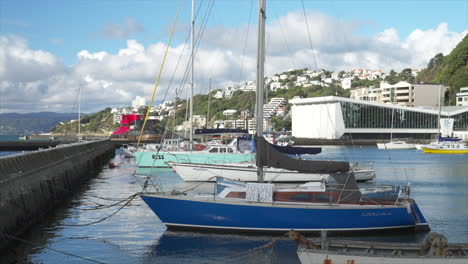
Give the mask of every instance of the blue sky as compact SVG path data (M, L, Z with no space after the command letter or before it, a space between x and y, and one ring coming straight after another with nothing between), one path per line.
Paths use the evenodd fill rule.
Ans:
M0 112L69 111L79 88L84 89L84 111L96 111L106 106L128 105L135 96L143 96L149 100L179 2L179 0L143 0L76 0L72 1L44 0L40 1L0 0ZM271 75L295 68L322 68L330 70L351 70L355 68L380 69L386 71L407 68L424 68L431 57L440 52L448 54L468 32L468 0L444 1L408 1L404 0L390 1L314 1L304 0L309 31L304 20L301 0L267 1L267 46L266 75ZM214 90L230 84L253 80L255 76L255 48L256 42L257 0L215 0L196 58L196 92L206 92L209 78L213 79ZM173 42L170 47L167 64L161 80L161 89L167 89L173 97L176 89L168 85L174 74L174 85L182 84L188 52L182 49L189 31L191 1L185 0ZM202 0L195 3L202 6L197 23L199 27L202 18L212 0ZM179 55L183 66L175 71ZM313 49L307 39L310 33Z
M132 18L142 26L142 32L129 33L128 37L147 45L157 41L167 42L167 29L174 19L179 1L145 1L117 0L93 1L89 0L63 1L56 0L34 1L15 0L11 1L1 0L0 5L1 12L0 21L1 25L0 33L19 35L27 39L31 48L49 51L63 59L66 64L76 63L76 53L85 48L91 52L104 51L114 52L125 46L126 39L106 38L102 34L107 24L123 25L125 18ZM403 39L416 28L424 30L436 27L441 22L447 22L450 31L459 32L468 29L468 0L450 1L377 1L366 0L358 1L312 1L304 0L304 7L309 10L314 10L335 18L359 21L363 25L357 30L361 34L369 36L391 27L395 28ZM248 22L251 0L222 0L216 1L208 25L239 26ZM284 1L267 1L268 18L273 18L283 15L289 11L302 10L301 0L290 0ZM187 25L190 21L190 12L191 1L185 0L180 20ZM256 9L257 1L254 0L251 23L256 23ZM179 33L174 43L179 43L185 39ZM196 1L197 5L201 3L205 5L208 1Z

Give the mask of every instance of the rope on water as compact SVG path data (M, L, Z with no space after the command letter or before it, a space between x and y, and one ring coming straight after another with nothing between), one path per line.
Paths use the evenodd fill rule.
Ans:
M129 199L133 199L135 195L138 195L138 193L136 194L134 194L126 198L115 203L106 205L93 202L93 203L97 204L97 206L92 208L76 208L79 210L89 211L94 210L98 210L110 208L118 205L129 200Z
M259 247L258 247L241 252L237 253L227 256L213 259L203 263L214 263L223 262L228 263L238 261L240 260L251 256L267 249L271 249L270 254L271 255L272 255L273 249L274 246L277 241L278 240L272 240L266 244Z
M0 233L2 236L15 240L34 246L38 246L43 247L49 250L60 253L66 255L84 260L91 262L103 264L107 264L104 262L99 261L84 257L74 254L59 250L46 246L40 245L40 244L25 240L5 233Z
M96 224L104 221L108 219L116 214L125 207L136 197L141 193L136 193L128 198L125 204L124 204L114 212L111 214L105 217L93 222L82 224L62 224L62 226L87 226Z
M227 256L213 259L203 263L212 263L223 262L228 263L236 261L238 261L247 257L253 256L253 255L266 250L270 248L269 256L272 257L274 252L274 247L277 241L284 239L284 237L289 237L289 233L290 232L286 233L280 237L278 237L263 245L258 247L241 252L237 253Z

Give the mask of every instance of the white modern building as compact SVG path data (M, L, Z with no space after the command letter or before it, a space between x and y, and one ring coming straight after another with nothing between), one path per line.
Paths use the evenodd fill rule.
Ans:
M323 97L296 99L291 100L292 108L292 136L299 138L331 139L350 138L359 139L357 138L370 139L389 138L391 132L394 138L433 138L438 132L438 107L427 109L363 101L340 97L329 96ZM455 136L468 140L468 107L455 107L442 107L441 118L454 118L453 132Z
M462 87L461 89L460 87L460 92L456 94L456 105L459 106L468 106L468 87Z

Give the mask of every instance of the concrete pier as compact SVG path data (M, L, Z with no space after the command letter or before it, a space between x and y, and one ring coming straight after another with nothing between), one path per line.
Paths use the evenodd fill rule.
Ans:
M83 142L10 156L0 157L0 232L18 237L30 227L38 222L58 205L66 201L81 184L96 176L103 166L115 153L114 144L107 140L90 142ZM8 240L0 234L0 251L8 247L12 240Z

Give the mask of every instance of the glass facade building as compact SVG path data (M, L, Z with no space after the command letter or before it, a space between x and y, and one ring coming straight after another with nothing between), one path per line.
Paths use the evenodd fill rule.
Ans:
M438 113L425 113L420 111L416 108L413 110L406 110L389 107L382 107L356 103L344 102L340 102L345 126L345 128L389 128L424 129L438 129ZM467 111L451 116L446 114L441 116L441 118L454 118L454 130L468 130L468 108Z
M419 108L363 101L339 97L322 97L299 99L292 100L292 135L299 138L318 138L337 139L342 138L383 139L392 137L397 138L409 138L430 139L436 137L439 126L438 116L439 112L438 107ZM441 116L442 120L448 118L453 119L453 135L466 139L468 135L468 107L452 107L442 107Z

